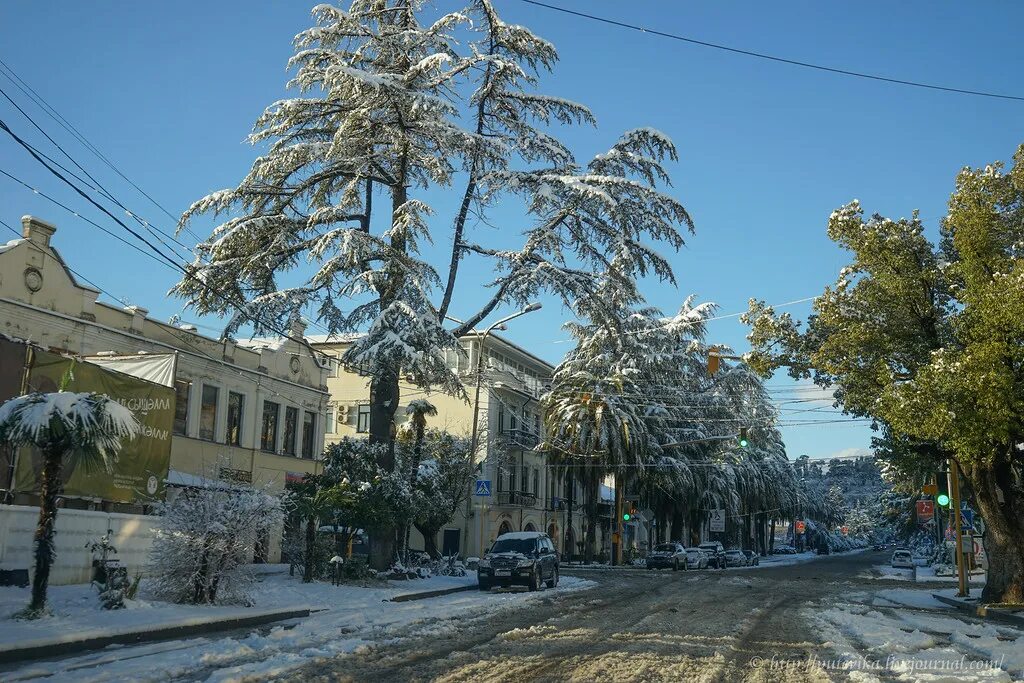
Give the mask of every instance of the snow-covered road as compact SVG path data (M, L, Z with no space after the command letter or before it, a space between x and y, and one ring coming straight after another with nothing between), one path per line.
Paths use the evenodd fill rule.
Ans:
M881 562L882 554L869 552L815 558L804 563L739 571L661 572L589 572L586 576L600 582L597 590L543 600L527 609L470 621L437 637L409 639L397 644L380 643L343 658L325 660L294 671L283 679L293 681L535 681L755 681L894 680L907 671L849 671L850 655L884 661L889 653L885 644L841 636L840 630L817 617L846 603L848 594L859 591L867 596L893 587L890 581L881 580L870 569ZM973 680L1010 680L1008 673L996 670L979 673ZM952 647L969 662L985 660L980 650ZM904 592L929 600L927 588ZM944 612L950 624L960 623L954 610Z
M339 681L507 681L854 680L1014 680L1022 675L1024 636L1015 630L981 623L931 600L928 587L889 581L875 568L885 559L882 553L864 552L805 559L802 563L719 571L590 571L584 579L565 576L559 590L538 592L466 592L409 603L384 603L373 589L357 596L345 588L346 603L299 622L295 626L120 648L52 662L30 664L0 674L4 680L141 681ZM958 663L961 669L930 678L919 666L930 661ZM300 584L288 590L315 590Z

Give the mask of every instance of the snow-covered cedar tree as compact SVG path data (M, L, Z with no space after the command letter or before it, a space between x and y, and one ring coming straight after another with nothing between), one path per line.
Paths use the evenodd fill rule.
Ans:
M258 539L282 524L284 514L281 499L264 489L218 481L210 477L197 485L184 488L170 501L159 506L160 522L156 529L148 563L149 591L154 598L180 604L252 604L251 589L254 579L248 568Z
M15 447L28 446L38 448L44 458L39 482L40 510L34 540L34 567L31 603L21 614L27 618L34 618L44 612L49 576L55 553L53 542L62 469L72 461L85 470L100 465L109 471L125 441L135 438L140 425L130 410L103 394L59 391L52 393L34 393L11 399L0 406L0 443ZM71 378L70 372L62 382L62 388L66 387Z
M553 46L523 27L504 23L489 0L472 0L464 11L446 12L419 0L351 0L345 9L326 4L313 9L316 25L296 36L290 84L298 95L274 103L260 116L249 139L265 150L237 186L212 193L194 203L182 217L181 227L206 214L217 221L186 277L173 290L201 313L228 314L227 334L249 324L256 333L278 333L302 315L313 318L330 333L366 332L348 348L342 360L370 376L369 440L388 444L399 400L399 379L464 397L461 382L445 363L445 349L458 349L457 339L503 305L522 305L544 291L554 294L570 307L594 294L599 273L614 256L630 271L672 281L671 269L660 251L682 245L681 229L692 229L690 218L679 201L658 189L670 180L662 162L676 158L675 146L662 134L646 127L626 133L607 151L580 165L552 130L562 125L594 122L584 106L538 92L539 80L558 60ZM506 218L498 240L488 231L486 247L471 233L498 201L511 206L510 194L522 199L523 216ZM450 247L450 259L441 273L420 256L420 246L429 241ZM375 567L385 568L393 555L393 534L383 534L370 548ZM491 282L468 283L458 277L463 259L476 259L472 273L495 273ZM453 193L461 199L452 216L439 216L430 201ZM475 290L473 285L490 287L491 294L481 306L473 294L457 302L455 293ZM393 447L378 451L379 464L386 473L395 470ZM464 322L446 327L448 313L458 313Z
M858 201L836 209L828 219L828 236L850 253L851 261L816 301L805 329L786 314L778 315L762 302L752 301L746 320L751 324L752 363L766 374L785 365L793 377L812 378L820 385L837 387L835 396L846 413L875 420L883 436L873 444L879 457L895 456L894 466L909 464L909 477L925 469L935 473L946 459L956 460L969 486L963 487L985 522L984 544L989 560L988 578L982 596L988 602L1024 603L1024 388L1024 269L1022 208L1024 204L1024 146L1019 147L1010 172L998 163L978 169L964 168L957 176L937 245L928 240L918 214L896 220L877 215L866 217Z

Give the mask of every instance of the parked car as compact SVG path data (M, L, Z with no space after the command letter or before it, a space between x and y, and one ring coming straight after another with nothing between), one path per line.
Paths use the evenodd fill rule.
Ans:
M914 563L911 553L907 550L896 550L891 557L891 567L896 568L908 568L913 569Z
M513 532L500 535L492 547L479 562L477 567L479 589L484 592L494 586L525 585L532 591L540 591L542 583L551 588L557 586L559 578L559 557L549 537L542 532Z
M697 569L704 569L709 567L709 559L707 554L702 549L695 547L686 549L687 559L687 564L688 568Z
M726 551L724 555L725 565L727 567L740 567L747 566L747 559L742 550L731 549Z
M796 549L794 546L786 544L788 545L778 545L773 548L773 554L785 555L796 554Z
M660 568L670 568L676 571L683 569L687 569L687 556L685 548L680 543L671 542L656 545L646 558L646 565L649 570Z
M751 550L744 550L743 552L747 559L748 566L759 566L759 555L755 552Z
M875 551L882 551L886 548L885 544L881 543L874 543L872 546L872 550Z
M726 565L725 556L725 549L721 542L717 541L708 541L697 546L708 555L709 565L716 568L724 568Z

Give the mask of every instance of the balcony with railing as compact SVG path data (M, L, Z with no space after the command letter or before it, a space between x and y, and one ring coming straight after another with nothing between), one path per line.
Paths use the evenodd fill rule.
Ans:
M508 429L499 434L499 439L506 448L514 450L534 450L539 443L539 439L537 434L530 430L518 429Z
M516 491L497 492L497 504L501 506L506 506L530 508L535 508L538 503L538 497L534 494Z

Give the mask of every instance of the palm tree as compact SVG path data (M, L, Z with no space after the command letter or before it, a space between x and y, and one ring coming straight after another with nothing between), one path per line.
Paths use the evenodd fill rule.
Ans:
M435 417L438 413L437 407L425 399L415 399L405 408L414 432L413 436L414 440L413 451L410 466L410 488L415 487L422 458L422 449L427 423L427 417ZM407 565L410 536L413 522L412 518L404 527L401 542L403 560Z
M55 556L53 541L62 468L72 460L87 470L100 463L109 472L125 439L132 439L139 432L139 424L130 410L105 395L93 393L76 393L61 390L53 393L34 393L11 399L0 406L0 441L15 447L34 446L42 452L43 464L40 480L40 511L35 537L35 567L30 605L20 614L26 618L38 618L44 611L50 570Z

